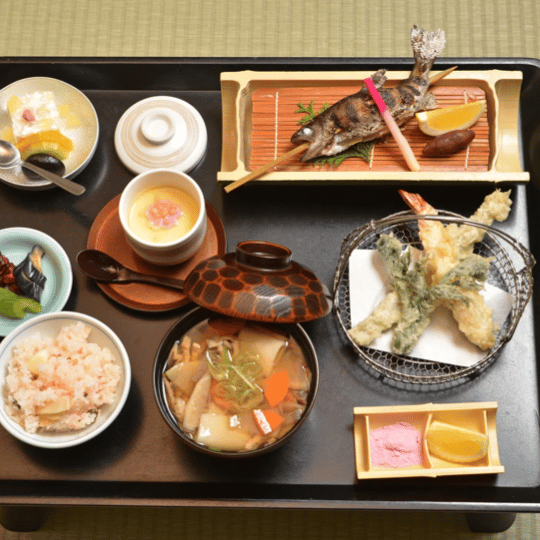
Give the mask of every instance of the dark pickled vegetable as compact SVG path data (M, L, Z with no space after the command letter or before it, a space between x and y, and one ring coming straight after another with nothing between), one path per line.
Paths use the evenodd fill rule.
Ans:
M40 303L43 290L45 285L46 279L42 272L42 259L45 253L42 247L38 245L34 245L31 251L22 262L15 267L13 272L15 276L18 285L24 294Z
M4 287L8 289L17 294L21 294L21 291L16 282L16 279L14 275L14 271L15 265L5 256L0 253L0 287Z
M422 151L423 155L429 157L442 157L454 154L466 148L472 141L475 137L475 132L471 130L465 129L451 131L439 136L428 142Z
M51 155L43 153L37 153L28 157L25 161L53 173L63 177L65 173L66 168L63 162ZM23 167L22 169L24 173L29 179L36 180L43 179L40 175Z

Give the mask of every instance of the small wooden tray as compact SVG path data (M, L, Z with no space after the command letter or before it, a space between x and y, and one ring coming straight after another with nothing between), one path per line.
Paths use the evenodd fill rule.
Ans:
M505 472L500 460L496 424L497 402L479 402L477 403L433 404L379 407L358 407L354 409L354 436L357 479L424 477L432 477L453 475L492 474ZM398 422L407 422L423 433L423 464L414 466L397 468L386 468L371 465L369 437L371 431L386 425L391 425ZM489 436L489 447L487 455L480 460L467 464L452 463L435 457L429 453L425 436L430 423L435 420L478 431Z
M522 79L522 72L493 70L460 72L459 68L431 87L441 107L482 99L487 101L486 111L473 128L477 135L467 150L446 158L425 158L420 152L431 138L421 132L414 117L405 124L404 132L422 168L418 174L409 170L394 140L390 137L374 146L369 163L361 158L347 159L337 167L327 164L320 166L302 162L297 155L255 180L261 182L304 182L311 183L408 180L413 181L529 181L529 173L523 171L520 162L519 121L519 98ZM223 120L223 139L221 169L218 173L218 181L234 181L294 148L289 138L301 127L298 123L303 115L295 112L300 102L307 107L313 100L315 113L326 103L331 105L340 99L358 91L372 72L263 72L242 71L221 73ZM409 71L387 72L388 80L385 86L395 86L408 77Z

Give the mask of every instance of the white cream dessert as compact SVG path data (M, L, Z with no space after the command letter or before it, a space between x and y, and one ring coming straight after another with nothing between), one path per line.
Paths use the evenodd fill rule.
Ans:
M64 123L60 118L60 114L54 99L53 93L49 91L43 92L34 92L20 97L16 96L12 96L8 102L8 109L12 122L12 128L13 134L16 140L26 137L32 134L51 129L61 131Z
M11 96L7 103L7 108L12 122L11 133L7 133L5 138L15 143L21 154L22 160L33 154L40 153L50 154L61 160L65 160L73 149L73 143L67 134L69 129L78 127L78 119L70 110L68 105L57 106L52 91L37 91L20 96L15 95Z

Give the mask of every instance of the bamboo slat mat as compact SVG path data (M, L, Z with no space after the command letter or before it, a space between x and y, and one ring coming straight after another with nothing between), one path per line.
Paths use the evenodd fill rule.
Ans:
M252 121L250 170L255 170L291 150L295 147L290 142L291 137L300 127L297 122L305 115L297 113L299 104L307 105L312 102L314 111L319 111L345 97L358 92L359 87L350 86L330 87L320 87L258 88L252 94ZM455 171L484 172L488 170L489 162L489 130L486 110L475 125L476 136L466 152L449 157L443 161L422 157L422 149L431 138L420 130L415 119L411 119L402 126L402 130L415 154L423 171ZM374 146L369 154L369 159L350 159L340 165L340 172L353 171L363 172L370 171L403 171L403 157L395 140L388 136L381 144ZM486 94L481 88L473 86L467 87L435 86L431 91L440 107L463 104L486 99ZM296 157L281 164L273 169L279 171L302 171L303 167ZM318 165L318 171L328 171L333 169L333 164Z
M0 57L26 56L171 57L197 56L360 57L398 57L411 55L409 32L414 23L429 29L443 28L448 40L442 57L540 57L540 3L535 0L453 0L381 0L374 2L355 0L85 0L0 0ZM0 528L0 540L75 539L93 540L186 539L308 539L312 540L381 539L496 539L529 540L540 537L540 520L536 514L521 514L509 531L497 534L474 534L468 531L464 517L458 514L420 513L396 513L316 510L273 510L68 508L53 510L41 531L33 533L11 533Z

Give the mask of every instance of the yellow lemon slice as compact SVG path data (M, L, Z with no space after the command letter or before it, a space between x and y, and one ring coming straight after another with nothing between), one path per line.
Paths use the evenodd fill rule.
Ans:
M427 441L429 452L435 456L444 460L459 463L468 463L476 461L482 458L487 454L488 448L488 436L477 431L437 421L433 421L430 425L427 431Z
M486 104L485 99L460 105L446 107L429 111L424 111L416 113L416 118L421 131L432 136L438 136L453 130L467 129L477 122L486 109Z

